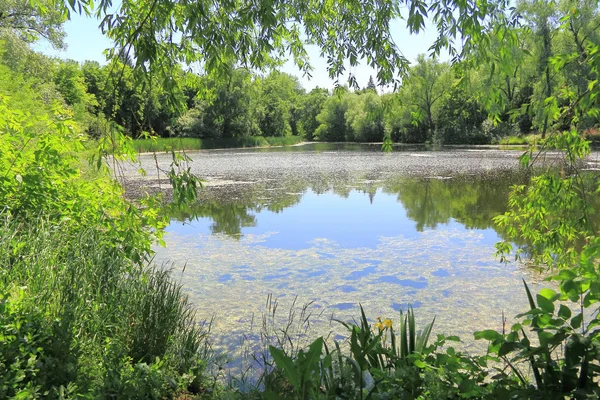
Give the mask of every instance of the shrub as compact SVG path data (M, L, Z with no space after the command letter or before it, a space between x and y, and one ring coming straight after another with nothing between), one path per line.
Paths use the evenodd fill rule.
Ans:
M150 264L152 243L160 239L167 217L159 212L160 198L140 199L138 206L124 199L122 187L114 180L104 162L108 149L129 143L117 130L99 141L100 145L90 168L80 157L88 152L86 137L72 120L70 111L59 104L46 104L27 81L0 66L0 234L0 397L43 398L87 397L163 398L191 385L201 386L204 337L186 297L164 269ZM114 159L132 158L132 152L126 149L115 153Z

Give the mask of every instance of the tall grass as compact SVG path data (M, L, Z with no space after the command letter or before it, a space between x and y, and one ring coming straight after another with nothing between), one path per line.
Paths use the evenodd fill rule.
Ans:
M205 336L181 287L172 281L167 270L151 264L137 264L130 261L119 247L103 241L102 227L92 227L75 231L58 224L50 224L44 217L27 223L14 221L4 213L0 216L0 376L10 376L9 372L17 367L21 372L0 382L0 398L47 393L43 397L56 398L67 392L74 396L134 398L160 398L181 390L199 390L199 378L205 366L206 350ZM11 339L22 326L37 327L25 333L33 348L24 350ZM34 359L33 364L28 366L20 363L21 359Z
M232 148L256 147L283 146L293 145L303 142L302 138L298 136L272 137L252 136L242 138L212 139L186 138L166 138L144 139L138 139L134 141L134 147L139 153L146 152L173 150L192 150L209 149Z
M237 378L230 380L230 387L242 389L241 398L288 398L292 399L341 398L355 399L368 398L415 398L425 391L425 363L432 353L434 347L440 345L445 339L439 339L432 346L429 342L434 322L425 325L422 330L417 329L414 312L409 306L407 313L400 311L397 330L395 330L391 319L369 321L362 307L359 322L330 321L346 328L348 337L340 342L327 337L314 338L311 334L311 321L323 318L324 309L313 307L311 302L299 306L296 298L288 308L282 309L278 301L269 295L259 325L259 346L249 347L244 354L244 366Z
M501 138L498 142L498 144L503 145L533 145L540 142L541 138L541 134L529 134L531 135L513 136L508 136Z

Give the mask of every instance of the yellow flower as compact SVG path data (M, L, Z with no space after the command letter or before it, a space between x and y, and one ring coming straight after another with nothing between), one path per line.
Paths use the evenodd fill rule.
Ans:
M387 328L391 328L392 326L392 320L390 319L385 319L383 322L383 323Z
M376 322L378 323L374 324L374 328L379 328L377 329L382 330L384 329L384 325L380 322Z

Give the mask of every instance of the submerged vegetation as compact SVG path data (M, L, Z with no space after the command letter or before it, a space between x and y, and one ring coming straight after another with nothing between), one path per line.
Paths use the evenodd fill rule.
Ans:
M520 1L510 14L502 2L411 2L407 15L400 2L332 1L327 9L312 1L238 3L126 1L113 13L110 1L101 1L94 10L91 1L10 0L0 6L0 398L171 398L175 396L297 398L591 398L599 396L600 333L598 316L600 240L595 220L598 179L581 173L579 164L591 151L583 133L593 137L600 113L600 39L598 3L594 1ZM450 343L458 339L441 335L430 339L431 323L418 331L412 310L395 319L368 320L364 310L357 323L342 322L350 334L347 344L317 338L304 349L281 341L264 353L263 376L255 391L225 387L210 371L207 341L184 294L165 269L152 264L152 243L160 243L167 218L165 199L157 196L126 200L119 180L119 161L135 161L132 138L158 136L262 143L261 136L277 137L270 144L287 144L303 138L308 140L409 142L487 143L509 134L523 134L538 131L543 141L538 153L531 148L520 160L533 176L525 185L516 185L508 203L510 211L494 218L509 240L497 245L501 257L512 255L512 243L528 242L527 255L534 263L547 268L559 291L544 289L534 296L525 284L528 302L519 322L502 330L477 331L474 338L489 341L488 354L475 357L458 352ZM293 77L277 72L255 77L248 70L266 70L280 64L287 53L305 74L311 72L303 35L328 58L328 75L338 79L346 69L346 56L354 67L362 57L376 70L378 86L402 83L395 94L378 95L374 82L362 91L350 74L351 88L331 93L317 88L306 95ZM63 43L62 25L72 12L95 14L115 44L106 66L52 60L33 51L28 46L42 36L59 48ZM454 58L454 66L421 57L411 67L391 39L390 26L403 12L410 32L422 31L426 15L435 22L439 37L430 50L436 55L445 48ZM172 208L194 199L199 183L189 172L187 156L173 152L173 164L167 173L174 190ZM539 153L551 149L563 152L566 163L560 170L533 170ZM181 64L201 63L205 76L182 71ZM409 203L419 192L403 194Z

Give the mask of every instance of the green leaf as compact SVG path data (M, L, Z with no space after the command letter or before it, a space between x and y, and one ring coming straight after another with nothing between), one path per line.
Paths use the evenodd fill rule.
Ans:
M522 279L526 292L530 307L532 310L537 308L534 301L530 290L524 279Z
M310 345L307 353L305 353L305 359L302 365L301 372L303 377L303 381L305 382L309 381L312 373L318 369L318 366L322 352L323 344L324 342L322 337L319 337Z
M477 340L483 339L491 341L493 341L497 339L502 337L502 335L498 332L494 330L482 330L484 331L479 331L474 333L474 338Z
M553 313L555 308L553 302L540 294L539 293L536 297L538 304L538 305L544 312L549 313Z
M275 362L277 366L284 372L285 376L288 380L292 386L298 390L300 389L300 375L292 359L285 354L282 350L277 348L273 346L269 346L269 351Z
M577 315L571 319L571 326L575 329L577 329L581 327L583 319L583 314L579 314Z
M504 342L506 343L502 343L498 352L498 356L501 357L506 355L507 354L516 350L520 347L520 344L516 342Z
M571 311L568 307L563 304L561 304L558 312L558 316L566 320L570 318L571 316Z
M540 290L540 295L551 301L554 301L560 297L560 294L559 294L553 290L548 288L544 288Z

